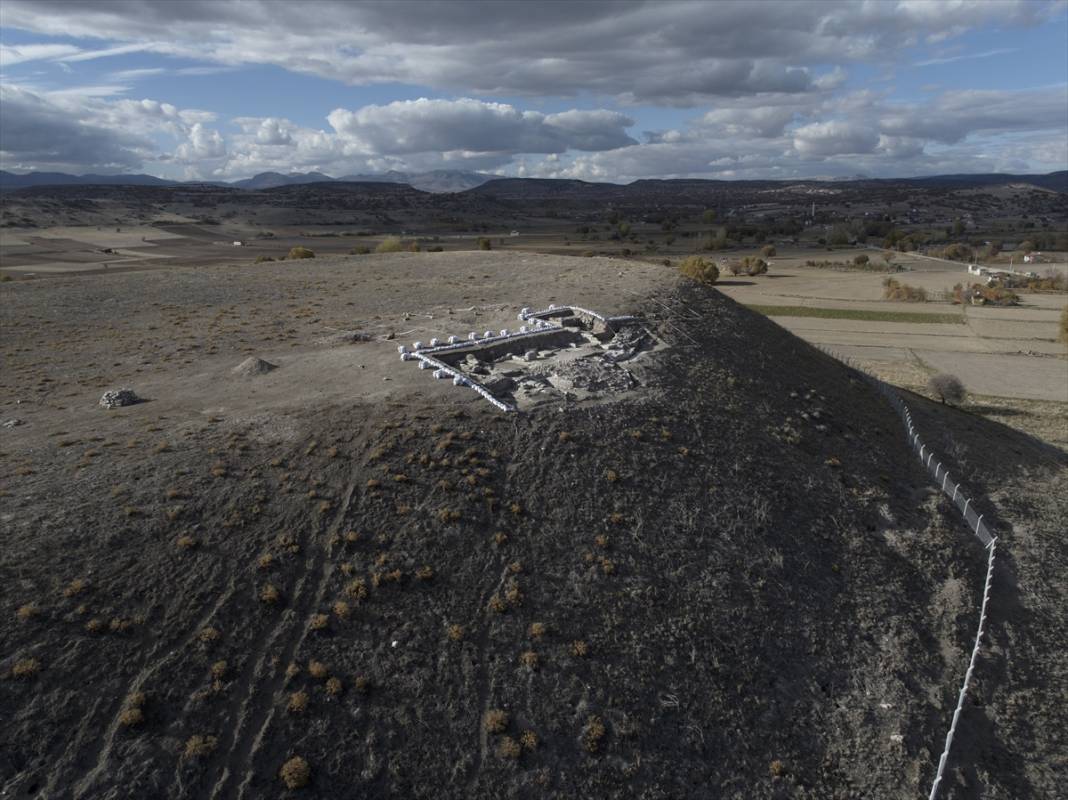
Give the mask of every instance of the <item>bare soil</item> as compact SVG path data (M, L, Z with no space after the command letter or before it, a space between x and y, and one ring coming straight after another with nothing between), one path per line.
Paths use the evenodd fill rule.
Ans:
M4 417L21 423L2 429L2 556L0 787L8 797L291 797L278 772L295 755L311 765L306 797L915 797L929 788L967 659L984 575L983 552L915 461L891 408L849 369L717 292L677 282L664 268L598 259L404 253L396 256L110 276L90 283L61 280L4 284ZM1065 682L1056 642L1064 623L1063 453L997 423L923 404L921 427L955 437L935 445L966 461L975 496L990 495L1009 558L995 595L994 656L983 660L946 796L1052 797L1064 764ZM640 315L656 342L634 392L557 397L511 416L396 359L396 342L514 324L516 309L553 301ZM149 402L109 411L95 405L102 390L128 384ZM374 339L336 347L319 343L335 329L368 331ZM279 366L265 375L234 375L231 370L252 354Z

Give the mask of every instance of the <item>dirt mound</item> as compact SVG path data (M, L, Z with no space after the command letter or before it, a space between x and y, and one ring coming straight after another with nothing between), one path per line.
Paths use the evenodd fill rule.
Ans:
M244 376L254 376L268 373L278 368L276 364L271 363L258 357L250 357L232 369L233 373Z
M471 392L446 391L387 402L355 401L192 425L147 448L130 415L102 415L115 425L104 460L64 437L2 480L8 519L0 571L12 591L0 619L1 784L11 796L285 798L294 763L306 797L915 797L927 794L966 663L984 578L982 550L909 450L894 412L867 384L837 362L711 290L685 287L638 309L660 348L643 352L642 391L582 403L565 396L518 414L500 414ZM993 609L994 664L983 662L949 770L952 796L1053 797L1065 709L1038 695L1062 677L1055 637L1063 621L1064 547L1053 508L1007 548L1039 546L1042 558L1019 559L1026 590ZM1064 474L1063 460L1037 461L1016 433L997 450L1033 489ZM45 508L39 499L61 487L65 502ZM972 465L986 453L977 443L965 451Z

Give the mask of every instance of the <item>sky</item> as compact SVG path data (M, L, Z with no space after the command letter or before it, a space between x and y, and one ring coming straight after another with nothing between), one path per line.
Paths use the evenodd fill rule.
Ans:
M1040 173L1068 169L1068 3L1064 0L756 0L709 2L698 0L551 0L338 2L313 0L5 0L0 5L0 168L16 172L145 173L173 179L236 180L265 171L319 171L335 177L398 170L463 169L504 175L624 182L645 178L777 179L908 176L984 172Z

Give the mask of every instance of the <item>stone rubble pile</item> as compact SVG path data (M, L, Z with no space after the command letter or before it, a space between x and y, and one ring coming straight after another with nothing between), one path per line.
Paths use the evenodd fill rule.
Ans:
M143 400L133 390L126 388L121 388L117 390L110 390L104 393L99 402L100 406L107 409L112 409L137 404Z

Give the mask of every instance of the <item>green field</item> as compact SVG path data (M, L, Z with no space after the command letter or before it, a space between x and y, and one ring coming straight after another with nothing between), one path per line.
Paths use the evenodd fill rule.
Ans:
M910 323L931 323L964 324L964 316L960 313L938 313L881 311L826 308L803 306L766 305L748 304L748 308L768 316L812 317L821 318Z

